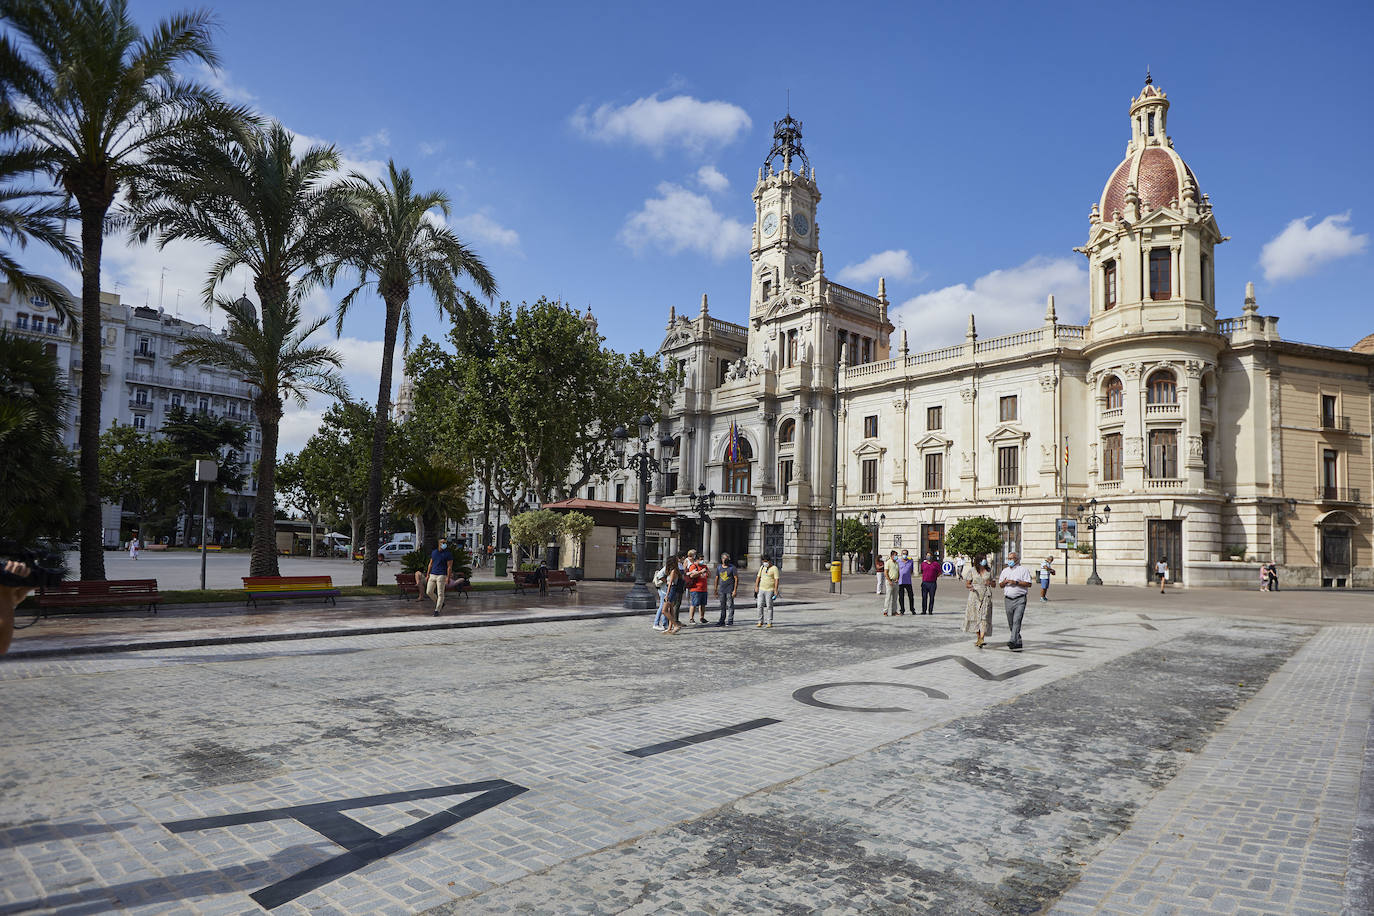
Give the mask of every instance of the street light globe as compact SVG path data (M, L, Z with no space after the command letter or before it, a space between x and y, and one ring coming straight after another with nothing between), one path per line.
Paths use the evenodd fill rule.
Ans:
M639 420L639 426L640 438L647 441L651 435L654 421L651 416L644 414Z

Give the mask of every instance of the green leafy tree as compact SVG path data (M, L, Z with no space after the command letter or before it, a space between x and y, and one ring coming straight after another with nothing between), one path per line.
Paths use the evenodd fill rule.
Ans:
M562 522L562 532L572 539L576 547L575 562L570 565L581 567L583 558L585 539L595 527L595 521L593 517L582 512L572 511L563 515Z
M310 457L303 452L300 456L289 453L282 458L277 467L277 497L289 507L302 513L310 523L310 557L317 556L317 531L322 511L322 500L320 492L314 485L309 467Z
M246 111L225 107L211 89L176 72L186 61L215 66L219 63L211 44L212 18L207 12L180 13L162 20L152 32L142 33L129 12L126 0L0 0L0 16L7 29L0 37L0 78L5 126L17 140L16 154L39 162L77 206L81 236L81 318L83 371L80 384L81 578L105 579L99 471L102 330L100 288L103 238L111 223L106 218L116 197L144 167L149 147L171 137L186 137L249 117Z
M169 518L175 520L177 502L175 491L169 492L166 486L165 469L177 461L169 443L126 425L115 425L103 432L100 439L100 474L103 500L119 505L134 514L134 526L145 540L153 540Z
M69 399L55 358L47 353L42 343L15 337L0 331L0 455L0 534L9 539L28 543L40 537L64 539L75 530L79 505L79 490L71 457L60 441Z
M153 148L144 176L134 185L134 227L139 238L156 238L160 247L179 239L210 245L218 253L204 288L205 302L213 302L229 316L226 334L191 338L175 358L176 365L199 363L226 368L255 385L254 409L262 432L250 573L256 576L278 575L274 518L276 455L285 398L294 396L303 406L309 393L346 397L338 352L306 341L329 320L306 321L300 306L305 295L318 284L337 239L340 199L331 176L340 163L333 147L313 146L296 156L290 134L278 123L264 130L251 127L172 139ZM238 268L247 268L260 301L261 316L246 298L232 300L217 294L222 282Z
M839 519L837 530L838 534L837 547L840 553L847 555L851 560L868 555L872 549L872 529L859 519L851 517Z
M385 305L382 358L372 444L372 458L367 501L363 585L376 585L382 502L383 459L388 433L394 352L399 328L408 351L411 337L410 296L417 287L429 288L439 309L451 316L460 330L467 326L466 314L480 311L480 305L459 283L465 277L487 299L495 295L497 285L484 263L452 230L431 218L436 214L450 215L449 200L442 191L416 192L409 169L398 169L394 161L388 161L388 177L377 181L354 172L345 186L349 217L343 221L342 250L330 273L346 266L357 270L361 281L339 301L336 329L341 333L345 314L362 290L374 282Z
M996 522L989 517L977 516L959 520L946 534L944 542L946 553L950 555L962 555L974 558L989 556L998 553L1002 547L1002 537Z
M537 509L515 515L510 521L510 535L513 549L518 557L520 549L540 550L551 541L555 539L563 529L564 519L561 514L547 509Z
M399 513L420 517L423 526L422 539L417 541L417 547L424 552L434 550L445 519L463 517L468 513L465 498L468 480L458 468L426 460L408 469L401 477L406 489L397 496L394 502L395 510Z

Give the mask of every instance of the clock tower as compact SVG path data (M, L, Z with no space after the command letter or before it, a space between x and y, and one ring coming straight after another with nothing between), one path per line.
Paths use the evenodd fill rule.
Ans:
M787 289L801 286L811 281L817 262L819 228L816 223L816 209L821 196L816 184L814 171L801 144L802 124L788 115L774 123L773 144L759 173L753 195L756 211L751 252L751 281L750 312L751 318L764 312Z

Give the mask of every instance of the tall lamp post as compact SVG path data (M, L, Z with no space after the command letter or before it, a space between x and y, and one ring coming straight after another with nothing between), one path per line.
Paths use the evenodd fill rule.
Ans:
M663 467L656 465L649 447L652 435L654 421L647 413L638 420L638 451L627 453L630 435L624 426L617 426L612 435L612 444L619 468L636 467L638 487L638 519L636 544L635 583L624 599L623 606L628 609L649 610L657 605L656 595L650 592L645 561L647 536L646 531L648 488L652 472L663 473ZM665 434L658 440L663 455L672 444L672 438Z
M700 555L704 563L708 561L706 550L707 538L706 533L707 525L710 521L709 512L714 509L716 495L713 489L708 493L704 482L699 482L697 492L693 498L692 509L698 516L700 525Z
M862 521L866 527L870 528L872 533L871 537L872 543L872 555L875 565L879 552L879 530L885 519L885 513L879 513L875 516L871 516L869 512L864 512L862 516Z
M1098 573L1097 562L1097 528L1108 523L1110 515L1110 507L1104 503L1100 515L1097 509L1097 501L1095 497L1090 499L1086 505L1080 503L1077 508L1080 524L1085 525L1093 532L1092 565L1091 575L1086 579L1086 584L1099 586L1103 584L1102 580Z

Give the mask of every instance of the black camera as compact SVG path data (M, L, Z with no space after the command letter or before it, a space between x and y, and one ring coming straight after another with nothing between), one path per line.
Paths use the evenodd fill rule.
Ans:
M0 542L0 585L15 587L23 587L42 588L55 586L64 580L66 573L61 555L51 552L28 549L12 542ZM28 576L19 576L5 570L3 561L12 561L25 564L28 568Z

